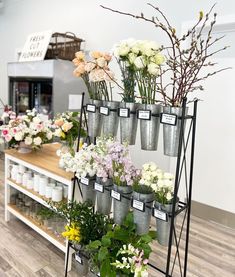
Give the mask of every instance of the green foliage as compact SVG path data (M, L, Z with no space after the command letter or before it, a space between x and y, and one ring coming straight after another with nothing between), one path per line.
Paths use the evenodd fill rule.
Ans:
M155 236L154 237L153 232L141 236L136 234L136 226L133 219L133 213L129 213L121 226L117 225L113 226L109 225L109 229L106 234L104 234L100 240L94 241L87 245L86 250L90 253L91 261L91 265L94 271L100 271L101 277L108 277L115 276L119 272L110 264L115 262L117 257L118 252L123 245L132 244L136 248L143 249L144 253L144 258L148 258L152 250L149 244Z
M153 191L152 187L146 185L142 185L138 183L135 183L133 186L133 191L134 191L138 193L146 194L150 194L154 192Z
M56 213L52 210L48 208L42 207L37 213L37 215L42 216L40 217L44 220L52 218L55 214Z

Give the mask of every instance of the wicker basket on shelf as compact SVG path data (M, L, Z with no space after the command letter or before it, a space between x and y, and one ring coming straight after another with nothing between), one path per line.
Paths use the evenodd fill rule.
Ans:
M69 32L63 33L59 33L57 32L52 34L51 40L49 44L45 59L56 59L73 60L75 52L80 51L81 47L81 44L84 40L80 38L77 38L74 33Z

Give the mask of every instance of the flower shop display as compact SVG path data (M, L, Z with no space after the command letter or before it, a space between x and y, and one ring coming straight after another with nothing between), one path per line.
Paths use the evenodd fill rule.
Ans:
M54 132L54 136L59 138L61 140L63 148L62 147L61 151L64 152L70 151L73 155L75 153L77 145L75 143L78 136L78 131L80 126L79 117L79 113L77 112L63 112L65 113L60 113L56 115L53 121ZM82 137L86 137L86 132L82 126L81 128L81 132L80 136Z
M0 127L2 134L3 139L8 143L9 147L16 147L20 153L26 153L31 152L32 149L35 150L40 148L45 143L52 141L53 135L51 128L51 121L43 118L41 114L37 113L36 109L31 110L33 111L28 110L25 115L20 115L13 119L10 119L9 123Z
M135 144L137 128L138 120L137 122L136 112L138 105L136 102L136 98L135 89L136 83L134 73L134 69L132 61L132 57L134 54L132 50L133 39L124 40L115 45L113 51L119 65L121 72L123 88L121 87L122 91L121 95L122 101L120 104L119 116L120 118L120 134L121 142L128 142L129 145L133 145Z
M108 277L125 276L147 276L147 262L150 254L152 250L149 245L152 240L156 235L152 232L141 236L136 234L135 229L136 228L133 219L133 214L129 213L124 220L122 225L111 226L105 235L101 239L94 241L90 242L86 249L88 250L90 255L91 259L90 263L92 271L96 273L100 273L100 277L110 276ZM119 262L125 262L125 261L131 264L131 268L128 267L128 265L121 267Z
M113 72L110 70L108 65L111 59L111 55L97 51L90 52L91 60L88 61L85 56L85 52L80 51L75 54L75 58L73 61L76 67L74 71L74 75L83 79L88 91L89 96L90 100L87 106L88 118L88 133L91 139L93 139L101 134L102 121L102 117L98 109L102 104L102 100L108 101L112 101L112 88L111 84L114 78Z

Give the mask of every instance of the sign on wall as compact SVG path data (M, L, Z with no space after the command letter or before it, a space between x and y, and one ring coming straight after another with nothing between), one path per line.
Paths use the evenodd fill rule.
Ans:
M22 50L19 60L19 62L30 61L37 61L44 60L45 55L47 51L49 43L51 38L52 33L51 29L46 31L31 34L28 36L25 44Z

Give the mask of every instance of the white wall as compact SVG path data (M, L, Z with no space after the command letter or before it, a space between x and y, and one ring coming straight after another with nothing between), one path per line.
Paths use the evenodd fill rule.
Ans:
M105 11L98 6L101 4L124 11L135 13L143 12L147 15L154 15L154 11L145 4L150 1L122 0L117 1L99 0L72 0L68 1L64 0L37 1L33 0L5 0L5 6L0 12L0 97L7 102L7 85L6 64L10 61L15 61L17 49L21 48L28 34L35 32L49 29L62 32L71 31L86 40L86 50L103 50L108 51L114 43L122 39L132 37L140 39L152 39L162 43L166 40L151 24ZM235 193L235 188L232 184L233 176L232 169L227 170L225 162L229 162L230 166L235 164L234 156L229 152L229 148L234 149L233 142L235 137L233 120L229 126L225 125L227 129L221 128L222 122L218 128L223 131L219 137L209 131L208 121L199 116L198 125L194 193L194 200L230 211L235 213L235 207L233 197ZM152 1L152 3L160 7L175 26L179 33L182 22L195 19L201 9L206 11L214 4L214 0L199 1L195 0L184 0L178 1L164 0ZM228 103L234 103L235 98L231 93L229 101L225 101L216 87L205 92L205 102L199 104L199 111L205 115L204 109L222 105L224 111ZM145 161L154 160L166 170L169 168L169 159L162 156L162 150L155 153L149 153L137 151L137 147L134 147L133 155L139 165ZM217 0L216 10L220 16L235 13L235 2L231 0ZM224 152L222 142L229 145ZM216 170L217 178L211 179ZM222 157L218 166L218 156ZM205 163L205 155L209 160ZM159 149L162 145L162 141L160 141ZM118 66L113 65L116 71ZM210 83L209 88L214 86ZM229 134L229 141L226 135ZM229 115L234 117L234 113ZM206 144L211 147L206 148Z

